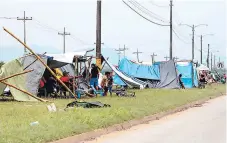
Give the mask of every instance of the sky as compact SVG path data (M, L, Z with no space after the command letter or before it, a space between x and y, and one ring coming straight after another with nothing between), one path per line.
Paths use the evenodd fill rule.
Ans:
M27 40L28 46L38 53L62 53L63 49L63 37L57 34L62 31L65 26L66 32L70 32L71 36L66 36L66 52L81 50L85 48L95 48L94 42L96 41L96 0L37 0L27 1L29 0L8 0L0 2L0 17L11 17L14 19L8 19L0 18L0 27L5 27L10 31L23 40L23 22L14 18L23 16L23 11L27 11L25 15L34 19L26 22ZM154 57L156 61L163 61L165 56L169 56L169 27L156 25L144 19L129 8L120 0L102 0L102 41L104 44L102 48L112 49L110 55L116 58L117 54L113 50L125 45L129 50L126 51L126 56L136 61L136 54L131 54L137 50L143 53L139 55L141 61L151 62L151 54L155 53L158 56ZM226 59L226 10L226 6L225 1L217 0L173 0L173 26L178 36L173 33L173 56L182 59L191 59L192 48L191 39L192 29L185 26L179 26L180 23L189 25L208 24L208 26L203 26L195 28L195 60L200 61L200 40L199 35L208 34L214 34L214 36L206 36L203 40L203 62L206 62L208 44L210 44L211 51L217 56L216 61L220 57L222 61ZM129 4L145 17L155 22L168 25L169 17L169 0L146 0L140 1L136 1L150 11L150 12L134 8L129 1L125 1ZM0 31L0 60L7 61L20 57L23 53L23 46L10 36L1 28ZM157 18L162 20L157 20Z

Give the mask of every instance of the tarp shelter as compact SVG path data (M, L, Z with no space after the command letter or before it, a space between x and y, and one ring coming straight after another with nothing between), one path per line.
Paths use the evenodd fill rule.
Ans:
M22 58L20 58L20 61L23 66L24 70L27 70L34 69L34 71L26 74L26 85L27 91L28 91L34 95L37 95L38 93L39 86L40 80L43 76L47 79L51 74L42 63L38 60L36 58L34 55L28 55L30 56L25 56ZM53 60L53 58L43 55L39 55L44 63L48 63L46 64L52 69L59 68L64 66L68 64L68 63L61 62L56 60Z
M3 65L0 70L0 79L15 74L22 72L24 67L23 66L19 60L15 59ZM6 82L13 85L18 87L20 89L27 91L26 80L26 75L23 74L23 75L16 76L6 80L5 82ZM14 99L14 100L19 101L37 101L36 99L26 94L11 87L9 87L9 89ZM0 96L3 93L6 86L5 84L0 83Z
M185 87L188 88L193 88L193 85L197 87L198 85L198 81L196 68L194 66L192 62L187 62L189 61L183 62L184 61L180 62L177 62L176 67L178 75L181 74L182 74L182 81Z
M197 71L209 71L210 69L206 66L202 64L198 67L197 66Z
M125 73L121 72L119 69L114 66L107 60L105 60L107 64L115 73L115 75L116 75L122 80L120 80L122 84L123 82L130 87L134 87L138 88L143 89L146 87L146 84L141 81L138 80L133 78L133 77L130 76Z
M157 64L158 63L154 64L159 66L160 76L160 80L157 82L155 82L148 84L150 88L163 88L172 89L176 89L180 88L179 85L178 77L177 74L175 64L176 63L172 60L165 62L160 62Z
M134 63L129 60L125 58L121 60L119 64L119 70L130 76L141 79L159 80L160 80L160 77L159 66L155 65L148 65L138 64Z

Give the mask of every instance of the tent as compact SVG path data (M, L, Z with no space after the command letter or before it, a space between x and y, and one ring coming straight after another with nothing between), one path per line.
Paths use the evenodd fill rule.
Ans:
M142 79L159 80L160 80L160 75L159 66L155 65L149 65L137 64L132 62L125 58L123 59L119 62L119 70L130 76L134 77L135 78Z
M178 75L181 74L182 74L182 81L186 88L193 88L193 86L197 86L196 87L198 86L198 81L197 72L195 67L193 63L194 62L188 61L180 61L176 63L176 67Z
M175 62L172 60L165 62L161 62L154 64L159 66L160 76L160 80L156 82L150 83L149 81L149 84L148 84L150 88L163 88L172 89L176 89L180 88L179 86L177 73L176 71Z
M206 66L202 64L198 67L197 66L197 71L209 71L210 69Z

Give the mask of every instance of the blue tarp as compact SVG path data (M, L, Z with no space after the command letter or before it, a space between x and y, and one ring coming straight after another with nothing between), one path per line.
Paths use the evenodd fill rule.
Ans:
M183 82L185 87L187 88L191 88L193 87L192 80L192 72L193 66L191 62L185 62L181 63L178 63L176 64L176 68L178 73L179 74L177 75L182 74L182 82ZM197 73L195 69L194 70L194 85L197 86L198 86L198 84Z
M125 58L121 60L119 64L119 70L125 73L130 76L135 77L133 78L149 79L156 80L160 80L160 76L159 67L158 65L153 65L151 66L139 64L134 63Z

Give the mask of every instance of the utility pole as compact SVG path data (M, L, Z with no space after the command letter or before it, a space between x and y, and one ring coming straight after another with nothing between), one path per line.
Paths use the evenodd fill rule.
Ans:
M212 57L213 59L212 51L211 54L211 71L213 68L213 62Z
M151 56L152 58L152 63L153 65L155 61L154 57L157 56L157 55L153 53Z
M172 57L172 30L173 32L172 27L172 8L173 4L171 3L174 1L170 0L170 51L169 56L171 61Z
M206 24L193 25L195 24L191 25L193 26L186 24L180 24L182 27L182 25L187 26L191 28L192 28L192 62L194 59L194 37L195 33L194 35L195 31L195 27L196 28L200 26L209 26Z
M176 61L180 58L177 57L174 57L173 60Z
M65 53L65 37L66 35L70 35L71 34L65 31L65 26L64 29L63 33L58 32L58 35L62 35L63 37L63 53Z
M121 51L122 51L124 50L120 48L120 44L118 49L116 49L114 50L119 52L117 53L119 57L118 56L119 59L118 60L120 63L120 57Z
M170 57L165 56L164 58L165 58L167 62L168 60L168 58Z
M219 56L219 58L219 64L221 61Z
M209 69L209 43L208 45L208 49L207 62L207 66Z
M192 62L194 59L194 38L195 26L193 24L192 29Z
M137 60L139 63L139 54L140 54L143 52L139 52L137 47L137 52L134 52L132 53L137 55Z
M202 49L202 44L203 36L201 35L200 39L201 37L200 41L201 39L201 52L200 50L201 56L200 55L201 60L200 58L201 61L200 62L202 65L202 55L203 57L202 52L203 52Z
M214 54L214 70L216 67L216 56Z
M211 35L209 36L213 36L215 34L207 34L205 35L200 35L199 38L200 36L201 46L201 51L200 52L201 54L200 59L201 57L200 61L201 59L201 65L202 63L203 55L202 51L203 53L203 47L202 49L203 44L202 46L203 41L203 37Z
M96 24L96 64L100 69L101 67L101 0L97 0L97 9Z
M124 47L122 50L124 53L124 58L125 56L125 51L129 49L125 47L125 44Z
M24 12L24 16L22 18L18 17L17 16L17 20L23 20L24 24L24 42L26 45L26 21L28 20L32 20L32 17L26 17L25 10ZM24 46L24 53L26 53L26 49Z

